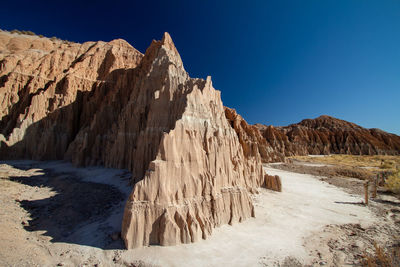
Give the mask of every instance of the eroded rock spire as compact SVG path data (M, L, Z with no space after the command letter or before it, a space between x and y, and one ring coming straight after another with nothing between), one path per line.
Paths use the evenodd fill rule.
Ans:
M250 138L245 138L228 122L219 92L213 88L210 76L206 80L190 78L183 66L181 58L169 34L165 33L161 41L153 41L144 56L121 40L116 40L109 43L97 42L65 45L57 40L51 41L46 38L37 38L33 41L43 44L41 52L29 50L32 44L15 49L13 38L17 38L19 42L34 42L6 33L0 33L0 37L6 39L6 53L2 53L0 60L7 63L1 74L2 80L0 85L5 91L2 101L2 141L0 153L3 157L46 159L67 159L78 165L100 165L131 169L133 189L125 208L122 226L122 236L128 249L151 244L170 245L193 242L210 235L215 226L240 222L255 214L250 194L265 183L259 152L255 147L249 154L246 147L253 146Z

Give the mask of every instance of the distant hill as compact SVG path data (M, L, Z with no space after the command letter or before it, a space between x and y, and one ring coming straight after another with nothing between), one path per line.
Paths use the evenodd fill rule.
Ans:
M365 155L400 155L400 136L383 131L379 129L366 129L354 123L338 119L327 115L324 115L314 119L305 119L300 122L283 127L266 126L261 124L254 125L258 128L268 144L274 149L275 153L282 154L286 156L316 154L314 155L325 154L342 154Z

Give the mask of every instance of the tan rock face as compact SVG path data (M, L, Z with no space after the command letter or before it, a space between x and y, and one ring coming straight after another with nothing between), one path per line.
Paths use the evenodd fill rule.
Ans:
M225 107L225 111L226 117L232 126L238 134L239 140L243 147L245 156L251 155L255 157L260 154L262 162L270 162L283 161L285 157L285 154L275 150L273 146L267 142L257 126L253 125L249 125L235 110Z
M108 43L100 42L89 42L82 44L71 43L30 36L0 32L0 41L2 49L0 55L0 88L1 92L0 107L0 129L1 153L9 158L23 157L38 159L59 159L63 158L68 145L79 130L80 118L80 111L83 105L84 97L89 95L104 84L112 84L107 78L119 69L127 69L134 68L141 62L142 54L136 50L124 41L116 40Z
M262 167L259 154L252 156L245 157L236 132L228 123L220 97L220 93L213 88L210 77L207 81L196 79L191 79L186 76L186 80L179 84L168 83L167 87L174 92L177 98L172 100L179 104L179 114L173 128L163 133L155 159L151 161L143 179L136 184L125 208L122 235L128 248L151 244L171 245L176 244L194 242L211 234L213 228L222 224L239 222L255 214L248 192L252 192L263 183ZM179 64L172 64L170 76L177 72L174 66ZM166 47L167 53L176 51Z
M298 123L283 127L266 126L258 124L256 125L269 145L271 146L276 153L280 153L286 156L316 154L343 154L366 155L400 155L400 137L394 134L387 133L378 129L366 129L353 123L345 121L328 116L321 116L315 119L306 119Z
M265 181L265 187L268 189L274 190L275 191L282 192L282 186L280 178L278 175L272 176L267 174L266 173L264 177Z
M18 36L0 32L1 56L1 139L0 155L4 158L67 159L78 165L102 165L132 170L134 187L125 208L121 234L128 248L152 244L170 245L193 242L211 235L213 228L222 224L239 222L255 214L249 194L265 183L257 140L263 140L257 128L248 125L236 114L227 113L222 104L219 92L212 87L211 77L206 80L190 78L184 69L181 59L169 35L165 34L161 41L153 41L144 56L122 40L80 44L64 43L43 38ZM251 137L254 132L258 134L256 138Z

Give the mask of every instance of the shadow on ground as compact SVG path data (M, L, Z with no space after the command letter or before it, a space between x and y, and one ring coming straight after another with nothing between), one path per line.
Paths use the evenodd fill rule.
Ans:
M106 221L116 209L123 209L124 195L115 187L110 185L83 181L71 173L54 173L53 171L44 169L43 175L27 177L14 176L9 178L10 180L34 187L48 187L57 194L44 199L30 201L26 200L19 201L21 207L30 213L31 220L23 227L28 231L38 231L42 230L46 231L43 235L52 237L51 242L61 242L98 247L104 249L122 249L124 246L121 240L113 241L110 236L115 229L107 225ZM12 166L22 170L30 169L23 166Z
M364 202L361 201L357 202L352 202L340 201L336 201L333 203L340 204L344 204L353 205L366 206Z

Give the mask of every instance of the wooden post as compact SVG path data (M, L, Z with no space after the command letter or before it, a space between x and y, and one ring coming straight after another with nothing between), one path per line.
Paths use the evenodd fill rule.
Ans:
M384 186L384 177L383 173L378 173L377 175L378 181L378 185L380 186Z
M364 183L365 195L365 204L368 205L368 193L369 181L367 181Z
M373 192L372 190L372 198L376 198L377 196L377 184L378 178L376 177L373 181L372 188Z

